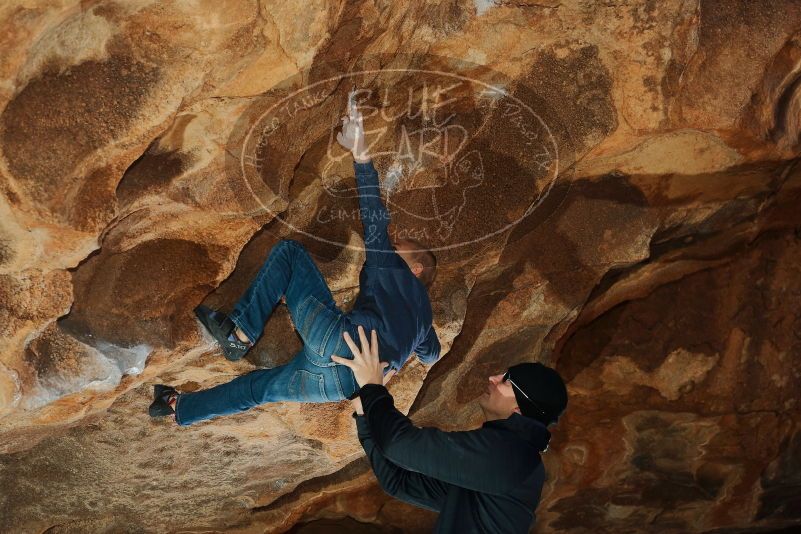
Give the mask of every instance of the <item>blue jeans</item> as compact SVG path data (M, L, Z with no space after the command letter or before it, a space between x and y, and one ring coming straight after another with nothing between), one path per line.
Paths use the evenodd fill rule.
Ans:
M332 353L352 359L352 354L342 335L347 330L358 346L359 339L354 326L337 306L321 273L301 243L293 240L282 240L273 249L248 289L237 303L230 317L254 344L261 337L266 322L282 296L286 296L286 303L294 323L304 343L303 347L288 364L274 368L256 370L228 382L203 391L179 395L176 406L176 421L182 426L213 417L241 412L259 404L282 401L315 402L330 402L343 400L354 395L358 389L351 369L331 361Z

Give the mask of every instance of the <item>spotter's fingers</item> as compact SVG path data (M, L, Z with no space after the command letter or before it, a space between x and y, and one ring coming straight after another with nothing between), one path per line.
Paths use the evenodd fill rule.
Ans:
M358 346L355 343L348 332L344 332L343 337L345 340L355 358L361 358L361 353Z
M362 325L358 325L358 331L360 339L362 351L365 355L371 354L370 347L366 334Z
M372 329L371 332L371 343L370 348L371 354L377 358L379 357L378 350L378 346L377 329Z
M350 368L352 369L353 367L353 360L348 359L340 356L332 355L331 357L332 361Z

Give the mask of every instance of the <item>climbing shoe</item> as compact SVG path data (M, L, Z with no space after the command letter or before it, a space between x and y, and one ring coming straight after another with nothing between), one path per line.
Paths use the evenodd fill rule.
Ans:
M149 408L149 415L152 417L159 417L163 416L174 415L175 413L174 409L170 406L170 400L173 395L177 395L177 391L172 387L160 384L154 385L154 399Z
M195 314L206 329L222 348L226 359L232 361L236 361L242 358L247 352L251 345L239 340L234 333L236 326L226 314L201 305L195 309Z

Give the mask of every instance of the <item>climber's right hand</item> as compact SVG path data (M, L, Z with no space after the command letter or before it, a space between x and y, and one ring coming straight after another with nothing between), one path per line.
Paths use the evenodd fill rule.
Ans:
M367 152L367 148L365 140L362 114L355 107L349 111L349 116L342 117L342 130L337 134L336 138L342 147L350 151L357 162L364 162L369 161L370 157Z

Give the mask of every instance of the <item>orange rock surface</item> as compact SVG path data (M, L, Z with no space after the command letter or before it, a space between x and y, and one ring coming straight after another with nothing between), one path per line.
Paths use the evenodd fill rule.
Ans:
M356 87L397 236L415 237L435 248L440 268L430 296L444 357L429 370L412 358L388 386L398 406L418 424L456 430L480 425L479 397L487 376L520 361L541 361L558 369L568 384L570 402L544 458L549 476L534 526L538 532L733 532L801 528L801 208L799 133L801 115L801 1L548 1L278 2L270 0L84 1L9 0L0 11L0 532L428 532L436 516L388 498L378 487L358 443L349 404L308 405L281 403L183 428L147 416L153 383L173 383L185 391L207 388L254 369L286 363L301 346L285 307L279 305L248 359L229 363L199 329L191 310L200 303L230 310L279 239L299 239L312 252L343 310L353 305L364 252L349 156L333 142L350 88Z

